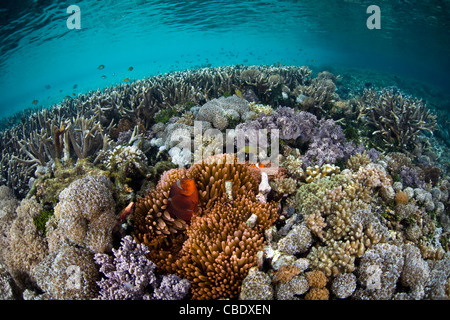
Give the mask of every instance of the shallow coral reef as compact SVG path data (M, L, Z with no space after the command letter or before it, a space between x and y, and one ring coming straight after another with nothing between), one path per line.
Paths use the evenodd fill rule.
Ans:
M3 299L264 299L297 300L354 299L449 299L450 267L450 208L448 165L442 160L449 148L436 132L435 116L425 102L405 95L393 87L356 91L343 95L342 78L324 70L316 75L307 67L241 65L174 72L95 91L28 115L21 124L0 131L0 286Z

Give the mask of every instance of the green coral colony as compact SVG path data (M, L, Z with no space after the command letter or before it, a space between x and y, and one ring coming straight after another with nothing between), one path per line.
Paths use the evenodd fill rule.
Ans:
M231 66L175 72L99 90L65 100L49 109L24 113L20 123L0 131L0 284L2 299L427 299L450 299L449 209L448 150L439 138L436 117L423 101L406 95L396 88L352 88L344 95L342 79L326 71L313 75L309 67L278 66ZM224 141L231 137L236 153L236 134L249 133L251 129L279 129L279 168L267 162L238 162L233 154L225 154ZM181 219L172 213L188 203L191 217ZM193 150L178 147L180 142L197 147ZM192 159L205 154L210 155L196 164ZM194 123L201 123L201 132L194 130ZM239 151L250 153L252 145Z

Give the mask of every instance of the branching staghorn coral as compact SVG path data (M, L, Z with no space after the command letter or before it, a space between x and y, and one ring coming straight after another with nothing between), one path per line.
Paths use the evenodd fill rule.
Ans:
M405 96L393 90L383 89L380 93L373 89L368 90L366 88L361 98L362 108L362 113L367 117L367 121L375 130L372 134L380 137L384 146L403 151L408 151L414 147L415 141L421 131L426 131L432 133L436 125L436 116L431 113L427 108L426 104L420 100Z

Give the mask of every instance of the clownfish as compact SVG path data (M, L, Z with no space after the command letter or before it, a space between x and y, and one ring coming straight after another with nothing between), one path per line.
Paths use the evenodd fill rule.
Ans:
M262 163L257 163L256 165L254 164L250 165L250 168L256 168L261 169L265 168L265 165Z
M181 219L187 222L189 222L194 214L196 213L199 199L198 191L195 184L194 179L184 178L175 182L171 187L169 194L167 209L169 213L173 216Z

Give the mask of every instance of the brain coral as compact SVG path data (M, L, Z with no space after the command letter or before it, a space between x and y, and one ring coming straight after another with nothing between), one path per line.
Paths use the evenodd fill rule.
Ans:
M76 244L87 248L95 252L103 252L110 247L112 239L112 230L116 222L115 209L115 205L111 190L112 186L111 182L105 176L99 175L90 175L80 179L76 180L61 192L59 196L59 202L55 208L55 215L59 220L59 227L63 229L68 239Z

